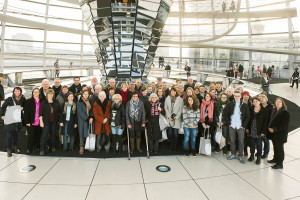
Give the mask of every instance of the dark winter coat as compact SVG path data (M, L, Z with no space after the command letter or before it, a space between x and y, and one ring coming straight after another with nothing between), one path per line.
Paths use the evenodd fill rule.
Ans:
M284 108L279 109L275 115L274 115L276 108L274 108L272 112L270 121L268 127L274 129L274 133L269 133L274 135L272 140L277 143L286 143L287 141L288 133L288 129L290 117L289 112Z
M77 103L77 110L78 126L78 130L80 137L86 137L88 136L89 120L91 118L93 118L93 109L91 108L89 112L89 115L87 115L86 110L86 106L81 97L80 99Z
M184 90L185 92L187 88L190 87L194 89L195 85L195 84L194 82L191 86L188 82L185 86L184 84Z
M39 116L42 117L43 117L43 121L44 125L48 125L49 123L50 110L50 106L48 102L48 100L45 100L41 102L39 112ZM53 102L54 116L54 121L55 123L59 121L58 114L59 116L60 109L58 101L54 100Z
M4 89L0 81L0 108L1 106L1 100L2 102L5 98Z
M70 114L70 118L67 129L68 132L67 133L68 136L75 136L76 132L75 131L74 125L78 123L77 112L77 108L75 113L73 113L72 108L73 110L73 105L72 105ZM61 108L59 120L60 123L63 123L62 130L62 135L65 135L66 116L67 115L62 112L64 112L64 108L65 104L63 104L63 106Z
M135 122L134 117L133 119L130 115L130 102L132 101L128 101L127 105L126 106L126 124L127 126L130 125L132 126L132 128L128 130L137 131L141 131L144 129L140 126L143 124L145 124L146 120L146 113L145 109L144 104L141 100L139 100L138 107L139 112L138 113L138 117L139 121ZM135 125L138 125L136 128Z
M207 125L212 125L216 126L219 121L219 115L217 111L217 105L215 101L214 105L213 116L213 122L209 122L209 117L207 116L205 117L205 121L202 123L205 123Z
M54 90L55 94L55 98L59 95L61 91L61 86L62 88L61 84L59 87L56 88L53 84L52 89Z
M254 106L251 106L250 111L250 117L247 128L249 130L249 134L251 134L251 126L255 116L256 120L257 135L260 136L262 134L266 135L267 134L268 120L268 114L266 109L262 107L261 106L261 110L255 115L254 114Z
M148 122L147 126L147 130L148 138L151 139L161 139L162 137L162 131L160 130L159 119L159 115L155 116L151 115L152 106L150 102L147 102L145 106L146 114L146 119Z
M227 70L226 71L226 76L229 77L234 77L234 71L232 68L231 70L229 69Z
M14 97L15 96L9 97L7 98L3 104L1 108L1 117L4 116L5 116L6 110L7 107L10 106L14 106L14 104L13 100L14 100L16 105L19 105L24 108L24 105L26 100L24 96L22 94L22 96L19 101L16 101ZM14 131L19 130L21 129L23 125L22 122L20 123L15 123L7 125L5 125L7 131ZM23 120L23 113L21 117Z
M69 87L69 91L73 93L76 100L78 100L78 96L82 89L82 88L81 84L77 85L77 86L74 84L73 84ZM77 93L76 91L77 89Z
M33 98L29 98L31 99L26 100L24 108L24 116L25 124L29 124L31 125L35 122L35 118L36 106L35 99ZM39 98L40 104L41 106L41 101Z
M110 123L110 125L112 121L113 122L115 123L115 126L121 126L121 130L122 129L126 128L125 121L125 109L122 103L122 101L120 105L121 106L117 106L117 104L113 103L112 102L111 111L110 117L111 115ZM117 112L116 113L115 120L112 120L112 116L113 116L112 112L113 110Z
M225 108L224 108L222 116L223 124L227 126L231 125L231 116L233 115L236 102L234 100L233 102L229 102ZM250 120L250 115L249 106L241 101L240 102L240 107L241 117L242 127L246 128L248 126L249 118Z

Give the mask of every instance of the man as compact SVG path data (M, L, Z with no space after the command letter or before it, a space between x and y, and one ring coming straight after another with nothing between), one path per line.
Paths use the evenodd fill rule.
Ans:
M4 74L2 73L0 73L0 108L1 106L1 100L2 102L5 98L4 89L2 83L4 78Z
M48 91L50 87L50 83L49 80L45 79L42 81L42 87L40 89L40 93L41 101L44 100L45 100L46 94Z
M61 84L61 80L59 78L55 78L54 81L54 85L52 87L53 91L54 89L55 94L55 98L58 96L61 90L61 86L62 88Z
M98 83L98 81L97 77L93 77L91 80L91 86L88 87L89 95L93 95L95 91L95 87Z
M69 91L73 93L75 99L78 100L78 97L77 97L79 93L80 93L82 89L80 81L80 77L77 76L73 78L73 82L72 86L69 87Z
M269 77L268 78L266 73L263 73L263 77L261 78L261 82L262 88L266 95L270 94L269 93L269 88L270 84Z
M187 71L187 79L190 75L191 77L191 67L189 67L186 63L185 68L186 73Z
M204 85L200 85L202 86L199 86L199 93L201 97L201 100L205 97L206 91L206 89ZM199 102L201 103L201 101Z
M184 90L185 92L187 88L190 87L194 88L195 87L195 83L193 82L193 78L192 77L188 77L187 81L188 81L186 85L184 86Z
M226 92L227 96L228 96L228 100L231 102L235 100L234 99L233 95L234 89L232 87L228 87L225 92Z
M54 64L56 70L55 77L59 78L57 77L59 77L60 69L59 63L59 59L58 58Z
M269 78L271 79L272 74L272 70L271 66L269 66L266 72Z
M165 67L165 75L168 79L170 75L171 68L168 62Z
M296 84L297 90L298 88L298 83L299 75L298 68L295 68L295 70L292 76L292 84L293 85L289 86L293 88L294 84L295 82Z
M107 84L109 84L104 91L105 91L107 98L109 95L109 89L108 91L109 87L111 87L115 88L115 94L121 94L121 92L119 88L116 88L116 80L114 78L110 78L112 79L109 79L109 83Z
M150 83L147 87L147 96L150 97L150 96L153 92L152 86Z
M140 94L142 86L142 82L141 79L137 79L136 82L135 87L135 91L138 91Z
M162 87L163 92L164 92L166 97L168 97L170 92L168 85L168 83L167 82L163 82Z
M156 83L157 87L156 85L157 88L162 87L162 82L163 84L162 79L160 76L158 79L157 77L157 85Z
M164 59L161 55L159 58L159 68L163 68L164 66Z
M239 64L239 70L238 68L240 80L241 79L243 78L243 73L244 69L243 65Z
M136 91L135 90L135 82L134 81L130 81L129 87L129 91L132 92Z
M234 77L234 71L232 67L228 67L230 68L226 70L226 76L229 77L229 85L230 85L232 81L232 77Z
M245 129L247 126L250 118L250 114L248 106L241 101L241 94L237 89L234 93L234 101L229 103L226 107L226 108L223 112L223 123L230 126L229 127L230 144L231 150L231 155L226 159L231 160L236 158L236 143L235 145L236 136L237 134L238 139L239 149L239 153L238 157L239 161L243 164L245 164L245 160L243 159L244 143L245 133Z
M69 89L68 86L64 85L66 86L62 86L61 89L61 90L59 94L56 98L56 99L59 103L60 109L64 103L67 99L67 94L69 93Z
M225 12L226 10L226 4L224 0L222 3L222 11Z

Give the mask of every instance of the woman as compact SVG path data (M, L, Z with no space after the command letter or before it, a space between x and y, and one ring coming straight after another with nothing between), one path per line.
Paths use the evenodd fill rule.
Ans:
M141 131L143 131L145 126L145 112L144 103L140 100L139 99L139 92L135 90L132 94L132 99L127 103L126 108L126 123L129 130L130 140L130 145L131 149L130 150L132 154L134 152L135 144L135 139L136 137L137 149L141 154L142 151L140 147L141 141Z
M112 101L112 98L113 96L116 92L116 88L114 87L109 87L108 90L108 100L111 101Z
M195 97L196 101L198 100L196 96L192 87L188 87L186 90L186 91L183 98L183 102L187 102L187 98L190 96L191 96ZM199 105L199 102L198 103Z
M101 134L106 134L106 136L101 136L104 137L108 137L109 139L109 134L111 134L111 129L109 121L110 120L111 106L111 101L109 101L106 97L106 93L103 91L99 93L98 98L100 99L97 99L93 106L93 112L95 120L95 135L97 135L97 152L101 152L100 151L102 147L100 144ZM108 140L108 142L105 146L106 153L110 152L109 151L110 146L110 142Z
M194 88L194 92L200 104L202 101L202 97L200 93L200 86L198 86Z
M118 152L121 153L122 149L122 136L125 126L125 107L122 102L122 99L121 95L117 94L116 94L112 97L113 101L111 106L111 110L110 117L111 115L110 122L111 129L112 135L112 141L113 151L115 154L116 150L116 144L118 141Z
M168 129L168 136L170 143L170 149L174 151L177 151L178 131L180 129L181 123L183 106L183 102L182 98L178 95L177 90L173 87L172 86L170 93L170 95L166 98L165 103L165 116L170 126Z
M70 139L69 149L72 153L73 151L74 144L75 138L75 130L77 127L77 111L76 104L74 101L74 97L73 93L70 92L67 96L67 99L62 107L60 114L60 126L62 127L63 143L63 150L65 153L68 149L68 136Z
M287 107L283 99L281 98L276 98L275 103L275 107L272 112L270 120L268 127L269 133L274 135L273 136L272 142L273 140L274 157L273 159L268 161L268 163L275 163L275 165L271 167L274 169L282 169L283 167L284 155L284 145L287 141L288 133L288 129L290 116L288 110L287 112Z
M238 68L238 65L236 65L234 70L235 74L234 78L235 77L236 79L239 71Z
M222 116L225 108L229 102L228 97L226 93L222 93L219 97L216 103L217 111L217 112L219 115L219 120L218 125L222 130L222 134L225 139L225 145L222 149L223 153L223 155L227 155L228 147L227 148L228 141L228 137L229 125L225 123ZM221 150L219 149L215 149L215 153L217 153Z
M215 125L216 127L218 121L218 117L217 113L216 108L213 97L211 93L207 93L202 101L200 109L201 116L200 117L200 122L202 125L203 130L202 133L205 133L205 131L208 127L209 129L209 133L211 140L212 144L214 144L214 133ZM216 142L215 147L215 149L219 149L219 146Z
M148 122L147 129L149 145L149 148L150 152L154 152L156 154L158 153L159 145L159 141L162 137L162 131L160 130L159 121L159 115L162 111L162 109L159 102L158 97L155 93L152 93L149 98L149 102L145 105L146 113L146 118Z
M93 112L91 104L89 100L89 94L88 90L86 90L82 92L82 95L80 99L77 103L77 110L78 124L78 128L80 143L80 149L79 153L81 156L84 152L84 137L85 139L88 135L89 129L92 128L93 124Z
M143 86L141 89L141 94L140 92L139 100L141 100L142 101L144 105L149 101L149 97L147 95L147 91L146 87Z
M197 98L193 96L189 96L184 104L183 111L183 120L184 136L184 140L183 147L185 152L185 156L189 157L188 146L189 140L191 140L191 145L192 153L193 157L196 157L195 147L196 145L196 136L198 127L198 123L200 119L200 113L198 100Z
M156 95L157 94L160 105L161 108L164 109L165 100L166 98L162 88L158 88L156 91Z
M7 156L10 157L12 156L12 152L18 153L21 152L17 149L18 141L18 136L19 132L22 127L22 122L20 123L14 123L6 125L5 126L5 127L7 131L6 143L7 147ZM9 106L20 105L20 108L22 112L25 102L25 98L22 94L22 89L19 87L15 87L13 90L13 92L12 97L8 97L3 104L1 108L1 117L3 121L5 118L5 113L6 115L10 115L14 113L8 113L6 114L6 108Z
M251 106L250 111L250 118L246 131L246 133L250 135L250 142L251 140L250 150L251 154L248 160L250 162L254 161L255 150L257 147L257 158L256 163L258 166L261 162L262 150L262 141L267 132L267 114L266 109L263 108L260 103L260 99L257 97L253 97L252 100L253 106Z
M27 150L27 154L29 155L33 152L33 148L39 149L41 133L41 129L39 119L39 111L41 102L40 97L40 92L39 88L34 88L32 92L32 97L25 102L24 113L25 124L26 124L28 135Z
M132 93L129 89L129 87L127 83L122 83L121 86L121 90L122 88L121 93L123 106L125 107L128 101L131 99Z
M46 94L46 99L41 103L39 111L40 125L42 128L42 135L40 147L40 156L44 155L45 147L47 140L49 131L50 129L50 133L51 151L55 152L56 151L55 144L55 136L56 126L58 121L59 103L54 98L54 94L55 96L54 90L51 89L50 88Z
M81 97L83 92L89 89L87 85L85 84L84 83L81 87L81 91L78 95L78 101L79 101Z
M185 94L184 89L184 85L183 84L179 84L178 87L178 92L177 92L180 97L183 98L184 96L184 92Z

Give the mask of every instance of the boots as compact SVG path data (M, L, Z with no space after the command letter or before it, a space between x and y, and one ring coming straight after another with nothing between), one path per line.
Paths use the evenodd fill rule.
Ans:
M7 155L8 157L12 157L12 153L11 149L7 148Z
M135 138L130 138L130 148L131 154L133 154L135 146Z
M142 153L142 151L140 147L141 142L141 138L137 138L136 140L137 144L137 148L138 152Z
M116 145L117 139L117 135L113 134L112 135L112 147L113 153L116 153Z
M118 153L120 153L124 150L122 149L123 147L122 135L117 135L118 147Z
M81 147L80 148L79 154L82 155L83 155L84 151L84 149L85 148Z

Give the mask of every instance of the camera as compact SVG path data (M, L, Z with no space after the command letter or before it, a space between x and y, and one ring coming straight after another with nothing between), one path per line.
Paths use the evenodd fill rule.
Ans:
M171 116L172 120L173 118L173 121L176 116L176 114L174 113L172 113Z

